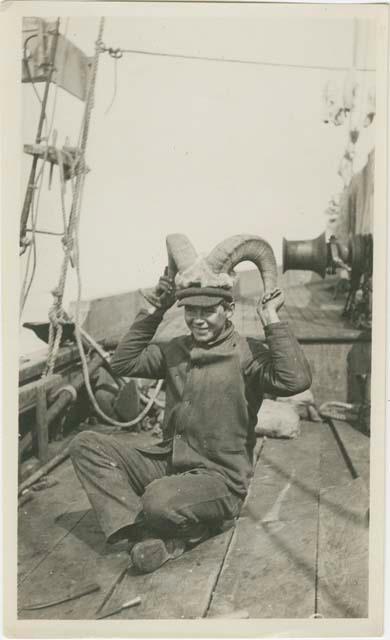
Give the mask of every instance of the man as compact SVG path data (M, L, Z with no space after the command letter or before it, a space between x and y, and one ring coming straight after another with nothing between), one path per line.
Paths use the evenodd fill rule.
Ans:
M162 443L149 448L125 448L112 436L83 431L72 442L71 455L75 470L88 495L108 542L126 539L130 541L133 566L141 572L150 572L216 532L233 524L240 512L253 472L253 453L256 437L254 429L264 393L282 396L292 395L306 390L311 384L310 369L299 345L285 322L279 322L278 311L283 303L283 295L279 289L269 301L259 303L257 311L264 328L267 346L258 340L240 337L231 322L234 310L233 296L229 289L207 287L191 288L176 292L179 306L184 306L185 320L190 333L161 344L152 340L165 312L175 301L174 281L163 275L156 290L159 295L159 308L152 307L139 313L130 329L117 348L111 364L115 373L124 376L166 380L166 403Z

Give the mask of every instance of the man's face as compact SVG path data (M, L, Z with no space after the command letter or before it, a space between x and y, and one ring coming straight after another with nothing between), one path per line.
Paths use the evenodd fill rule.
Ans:
M234 305L232 304L230 308L225 308L222 304L218 304L209 307L195 306L185 306L185 321L194 338L197 342L205 344L216 340L224 328L228 319L230 319L233 313Z

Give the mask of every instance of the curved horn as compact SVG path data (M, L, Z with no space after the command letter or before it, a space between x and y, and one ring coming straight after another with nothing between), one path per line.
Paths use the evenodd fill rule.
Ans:
M173 278L178 271L183 271L194 263L198 256L192 244L184 234L169 234L166 239L166 243L168 255L168 268L169 276Z
M277 285L277 266L275 257L271 246L264 240L258 236L248 235L236 235L229 238L218 244L209 255L206 260L211 269L215 272L231 272L236 265L243 261L251 261L256 265L261 275L264 286L264 294L269 293L275 289Z

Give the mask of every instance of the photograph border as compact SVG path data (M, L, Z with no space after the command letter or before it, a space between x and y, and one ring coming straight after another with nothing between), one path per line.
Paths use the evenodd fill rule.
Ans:
M18 249L19 215L21 203L21 124L20 43L22 16L116 16L153 15L176 15L185 11L186 15L209 11L216 12L225 11L231 15L240 10L240 3L210 2L62 2L4 2L1 6L1 27L3 53L1 62L3 130L2 141L2 215L3 389L3 461L4 575L3 582L4 632L8 637L27 638L132 637L314 637L377 636L383 633L384 601L384 553L385 531L384 511L386 370L386 299L387 295L386 258L387 199L388 81L388 30L389 8L388 4L316 4L310 5L299 3L278 4L252 2L245 6L261 7L265 14L287 19L292 15L338 17L355 12L357 17L377 17L378 25L375 173L373 309L372 345L370 507L370 536L369 615L367 619L307 619L193 620L60 621L17 620L16 601L17 466L18 364L18 289L19 260Z

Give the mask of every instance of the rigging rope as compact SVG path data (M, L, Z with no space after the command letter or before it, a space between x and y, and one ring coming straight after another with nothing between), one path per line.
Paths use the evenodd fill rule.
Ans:
M52 292L54 300L49 312L50 325L49 330L49 351L46 366L42 377L52 374L60 345L63 329L63 324L68 317L62 307L62 303L69 263L74 260L72 254L74 247L74 237L76 225L80 214L81 202L85 176L85 165L84 161L89 129L91 114L93 107L94 92L101 41L105 18L101 18L98 36L92 66L90 80L88 88L81 131L80 152L81 169L76 176L69 219L63 238L64 252L58 285Z
M80 333L83 338L90 343L91 346L98 354L106 364L109 371L113 377L115 383L119 390L121 389L124 383L124 378L116 378L112 371L109 355L97 341L84 329L80 325ZM151 400L150 396L145 394L139 389L139 396L144 404L149 404ZM154 397L152 400L157 407L164 409L166 405L165 406L165 402L161 401ZM149 409L151 405L150 403Z
M64 229L64 235L63 239L65 254L62 263L58 285L52 292L54 301L49 311L49 351L45 369L41 377L49 375L53 372L63 332L63 324L69 319L62 305L64 291L69 263L72 259L72 252L77 275L78 292L76 305L75 330L76 340L81 360L85 384L90 400L96 413L108 423L123 428L130 427L139 423L148 412L155 401L164 381L158 381L155 391L149 399L145 407L136 418L127 422L120 422L112 419L103 412L96 401L91 387L87 361L82 342L82 336L89 341L102 358L107 361L106 355L101 348L80 326L81 292L82 288L79 257L79 230L80 216L85 180L85 154L89 131L92 111L94 104L94 96L99 56L102 51L102 37L105 19L101 17L98 35L95 45L95 54L93 60L84 113L79 136L79 147L80 153L71 166L72 190L72 202L68 223L66 219L65 200L65 184L62 155L57 151L57 157L61 187L61 206ZM35 232L38 214L38 206L43 180L49 146L48 142L53 126L57 100L58 82L54 98L51 122L48 133L45 137L46 146L41 168L34 185L39 182L38 200L32 222L32 243L29 255L33 249L36 258ZM80 163L74 182L74 170L76 162ZM28 295L23 294L23 308ZM32 284L31 277L28 289L27 294ZM32 272L35 274L36 261Z
M146 396L139 392L141 400L147 404L142 411L133 419L127 422L117 421L107 415L102 411L95 398L90 382L90 378L87 363L80 338L80 345L78 344L80 352L85 384L89 398L96 413L105 421L113 426L117 426L123 429L134 426L140 422L148 413L154 404L161 408L165 407L157 398L163 384L163 380L159 380L151 396ZM74 327L78 327L81 335L88 341L106 363L110 366L110 362L101 346L84 330L76 322ZM76 341L77 339L77 328L76 330Z
M82 341L82 335L86 335L80 327L80 314L82 290L82 285L79 256L79 230L81 206L85 181L85 173L77 175L76 184L76 197L72 206L71 219L69 225L74 233L74 260L77 279L77 285L78 289L75 313L75 336L80 356L86 389L90 400L95 411L104 421L114 426L118 426L122 428L132 427L141 421L150 409L162 387L163 381L159 381L147 405L135 419L125 422L115 420L105 414L98 405L91 387L87 361ZM98 62L99 56L102 51L102 36L104 25L104 18L101 18L92 69L90 87L87 99L80 145L82 162L84 162L86 145L90 123L94 100L94 94ZM96 349L96 342L94 346Z

